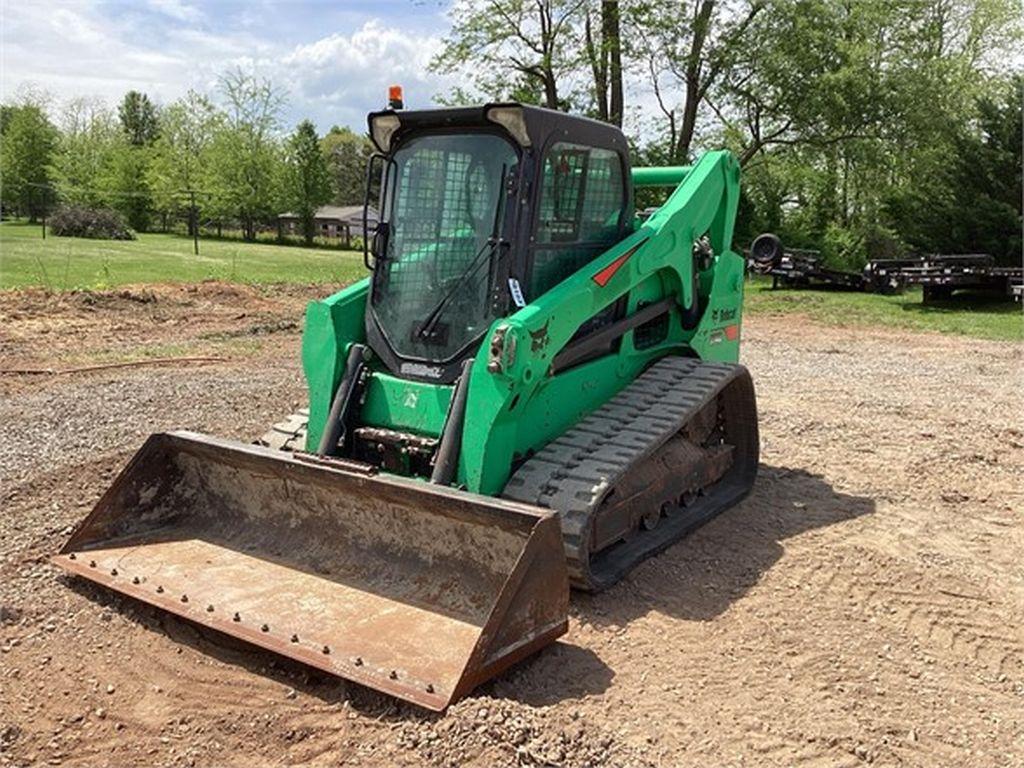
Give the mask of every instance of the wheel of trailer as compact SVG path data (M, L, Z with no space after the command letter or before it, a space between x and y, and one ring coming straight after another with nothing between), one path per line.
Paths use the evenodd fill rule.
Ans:
M283 420L276 423L255 442L259 445L285 451L304 450L309 416L309 408L303 408L287 417Z
M783 255L783 246L779 237L771 233L763 233L753 240L750 249L750 253L754 271L761 274L766 274L779 265Z

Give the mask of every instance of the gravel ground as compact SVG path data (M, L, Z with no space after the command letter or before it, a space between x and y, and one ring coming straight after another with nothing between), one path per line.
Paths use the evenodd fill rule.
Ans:
M1019 766L1024 764L1024 430L1020 349L1010 343L814 326L787 318L756 317L746 323L744 358L757 382L762 422L762 468L752 496L598 597L573 595L570 633L562 640L439 715L429 714L62 576L47 561L148 433L176 427L247 439L302 400L297 330L286 321L301 309L302 296L200 288L158 290L150 301L112 296L50 304L33 295L0 298L2 366L62 367L84 355L122 353L134 344L199 346L256 335L257 345L215 347L229 362L117 369L67 375L0 377L0 719L0 765L554 765L569 766L784 765Z

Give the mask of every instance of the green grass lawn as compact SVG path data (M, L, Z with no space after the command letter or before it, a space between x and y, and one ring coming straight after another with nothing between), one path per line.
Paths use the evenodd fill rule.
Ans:
M194 256L192 240L178 235L140 234L136 241L111 241L53 237L41 238L39 226L18 222L0 222L0 289L34 286L59 291L79 288L99 289L128 284L163 282L195 282L211 279L242 283L347 283L365 275L361 253L219 240L200 240L200 256ZM923 306L919 288L897 296L806 290L770 290L770 279L756 277L746 285L745 311L751 314L798 314L826 324L844 326L864 325L916 331L930 331L1001 340L1024 340L1024 314L1018 303L965 296L934 306Z
M797 289L771 290L771 278L755 278L746 284L744 311L750 314L799 314L821 323L840 326L870 326L915 331L928 331L999 340L1024 340L1024 309L1015 302L982 295L955 295L950 301L923 306L920 288L913 288L900 295L886 296L875 294Z
M194 255L192 240L178 235L158 234L139 234L136 241L93 240L51 236L42 239L40 226L19 222L2 222L0 226L0 289L35 286L57 291L75 289L99 289L134 283L191 282L214 279L243 283L347 283L365 274L361 253L333 250L215 240L200 240L199 255Z

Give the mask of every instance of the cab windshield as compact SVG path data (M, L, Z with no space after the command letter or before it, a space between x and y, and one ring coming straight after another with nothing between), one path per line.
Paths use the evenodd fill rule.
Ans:
M403 142L394 153L389 178L391 202L385 215L391 226L385 255L375 264L373 308L378 324L395 352L402 357L446 362L486 329L492 320L489 294L496 244L494 238L501 230L505 183L517 161L516 150L503 137L488 133L420 135Z

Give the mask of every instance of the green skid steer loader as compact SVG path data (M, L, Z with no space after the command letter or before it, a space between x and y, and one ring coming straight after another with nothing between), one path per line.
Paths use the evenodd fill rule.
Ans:
M758 432L753 384L738 360L744 261L730 248L739 196L739 167L730 153L710 152L689 167L630 168L626 139L616 127L579 117L509 102L470 108L374 112L368 120L376 150L367 167L367 200L378 203L380 222L363 253L370 276L308 307L301 350L310 404L251 445L184 432L151 435L54 560L69 571L199 623L435 711L566 632L569 587L594 591L612 585L642 559L660 551L749 493L758 465ZM642 220L634 213L634 188L671 187L666 203Z

